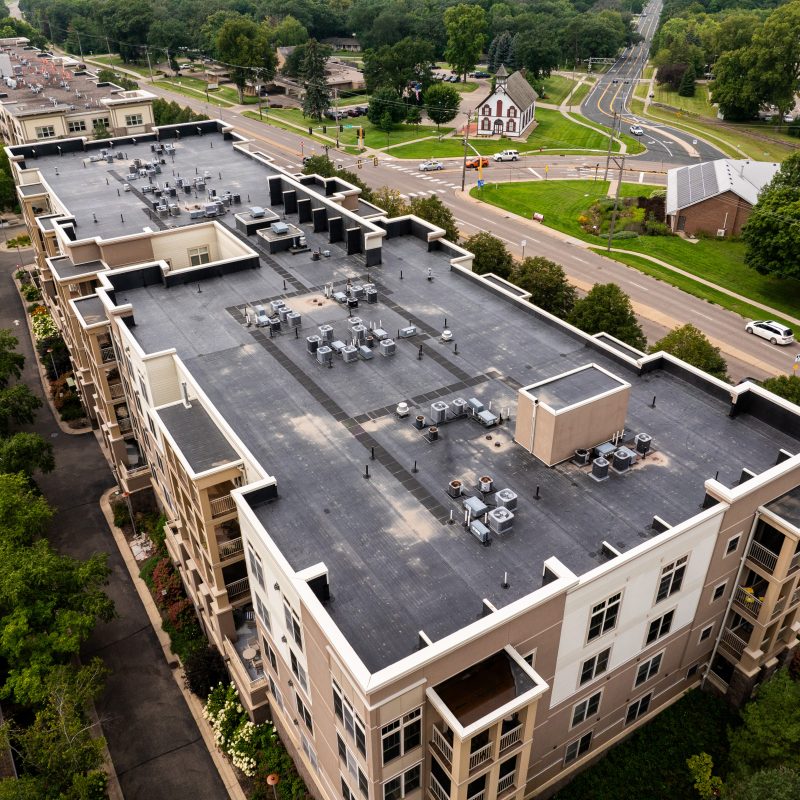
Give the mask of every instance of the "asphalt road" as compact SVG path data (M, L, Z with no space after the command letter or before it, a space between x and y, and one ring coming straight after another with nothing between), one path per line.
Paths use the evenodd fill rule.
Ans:
M642 158L664 160L673 166L726 157L721 151L705 142L679 130L638 117L629 112L629 101L646 65L653 36L657 28L662 6L662 0L651 0L644 10L644 15L639 18L637 28L644 37L642 42L626 50L609 70L599 76L597 82L582 104L581 113L591 120L609 126L616 125L625 132L634 123L644 129L643 143L649 150Z
M82 659L99 655L111 670L105 690L96 707L125 800L175 800L180 797L195 800L218 800L228 795L184 699L177 686L99 506L99 497L115 482L92 434L66 435L57 427L47 406L42 407L31 430L38 433L55 446L56 471L35 478L56 513L47 536L57 551L80 559L95 553L107 553L111 574L106 591L115 603L117 619L98 626L82 649ZM23 316L25 312L11 277L19 259L17 253L0 252L0 327L12 329L26 358L23 380L41 398L42 391L33 350Z

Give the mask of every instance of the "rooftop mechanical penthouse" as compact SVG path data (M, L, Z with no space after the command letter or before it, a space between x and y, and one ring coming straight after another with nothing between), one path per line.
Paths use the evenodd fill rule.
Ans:
M800 421L797 408L752 385L728 386L665 354L644 355L604 334L589 337L529 304L525 292L499 278L472 274L470 253L444 239L442 231L415 217L389 219L344 181L282 172L256 142L244 140L219 121L160 129L152 135L101 142L61 141L62 152L9 148L47 302L70 347L79 384L123 489L144 497L151 488L169 519L167 544L210 639L223 653L249 711L258 717L271 713L318 796L388 800L425 795L438 800L489 800L546 795L575 770L698 683L742 699L797 646L800 599Z

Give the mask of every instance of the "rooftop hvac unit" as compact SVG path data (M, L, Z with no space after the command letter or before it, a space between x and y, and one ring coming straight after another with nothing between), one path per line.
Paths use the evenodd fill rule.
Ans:
M459 397L454 399L451 404L452 412L455 417L460 417L465 415L467 411L468 405L464 399Z
M355 325L351 330L352 335L354 343L359 346L364 344L366 340L366 328L362 325Z
M290 327L300 328L301 324L301 315L296 312L290 311L287 315L287 321Z
M488 508L481 498L475 497L467 497L463 502L463 507L468 510L473 518L479 518L488 511Z
M337 354L341 354L346 345L346 343L340 340L334 340L330 345L331 349Z
M513 511L517 508L518 495L509 488L504 488L495 493L495 501L498 507L503 507Z
M329 343L333 341L333 337L334 333L332 326L326 324L319 327L319 331L320 335L322 341Z
M406 326L408 327L401 328L399 332L399 338L409 338L416 335L417 331L416 326Z
M482 410L476 414L479 421L483 426L488 428L494 426L498 421L498 417L490 411L486 410Z
M476 415L485 410L485 405L478 399L473 397L468 399L467 403L471 411Z
M362 345L358 347L358 352L360 356L363 360L369 360L373 358L374 354L372 350L367 346Z
M496 507L488 513L489 526L492 531L497 534L509 533L513 527L514 515L512 511L504 507Z
M610 459L617 448L610 441L594 447L594 453L596 458Z
M387 338L382 340L379 345L381 356L393 356L396 351L396 343L391 339Z
M332 360L332 351L330 347L324 345L318 347L316 353L317 362L321 364L329 364Z
M362 325L363 323L362 318L357 316L353 316L348 318L347 323L351 329L358 325Z
M592 463L592 470L591 475L595 480L600 481L606 480L608 477L609 461L602 457L596 457Z
M632 465L635 459L635 455L631 450L626 447L621 447L614 452L612 464L614 469L619 472L624 472Z
M278 309L278 314L282 323L286 323L288 319L288 315L291 313L291 309L287 306L283 306Z
M470 525L470 533L484 545L488 545L490 541L490 531L480 520L474 520Z
M271 223L270 227L273 234L278 235L283 235L287 234L289 229L287 223L279 221Z
M365 290L363 286L359 285L353 285L350 291L351 295L359 299L363 298L365 295Z
M383 329L379 327L373 328L372 334L374 338L380 341L388 338L388 333Z
M281 328L281 320L277 317L271 317L269 320L270 331L275 332L279 332Z
M358 298L350 296L347 300L347 304L348 308L352 309L354 308L358 308L359 304Z
M356 347L352 345L346 345L342 350L341 354L342 358L345 363L352 363L358 361L358 351Z
M589 449L583 448L579 448L575 450L574 463L580 466L584 466L588 464L590 459L591 454Z
M281 307L285 306L285 302L282 300L273 300L270 304L273 312L277 313Z
M437 425L441 424L445 422L448 408L449 408L448 404L442 401L436 401L431 404L431 417L434 424Z
M307 352L310 354L316 354L320 344L320 337L316 335L311 336L307 337Z
M265 327L269 322L266 312L263 306L259 305L255 305L253 308L255 319L255 323L257 327Z
M378 297L378 293L376 289L372 288L369 289L365 289L365 293L366 303L373 304L377 303Z
M638 453L645 456L650 450L652 442L652 437L645 433L640 433L635 436L635 446Z

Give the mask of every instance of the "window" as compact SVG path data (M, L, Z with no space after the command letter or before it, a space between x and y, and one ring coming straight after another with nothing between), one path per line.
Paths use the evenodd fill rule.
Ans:
M341 786L342 796L344 800L356 800L355 795L351 791L344 777L341 777Z
M284 704L282 696L273 679L270 675L269 678L269 685L271 693L275 699L278 706L283 712L284 709Z
M674 615L674 610L672 610L650 623L646 640L646 644L648 645L669 633Z
M581 686L602 674L607 670L610 656L610 648L607 648L584 662L581 669L580 681Z
M399 800L420 787L421 765L418 764L405 772L391 779L384 784L384 789L383 794L384 800Z
M284 610L286 627L288 632L292 637L299 648L302 652L303 647L301 630L299 618L289 604L284 596Z
M278 668L277 659L275 654L268 642L264 642L268 660L273 670L278 674Z
M481 125L481 129L484 130L491 130L491 123L489 118L484 118L482 121Z
M740 535L737 535L729 539L726 547L725 556L727 556L735 552L738 548L740 540Z
M684 556L663 568L656 598L656 603L660 602L679 591L681 587L685 572L688 556Z
M633 703L628 708L626 719L626 724L631 723L648 712L652 696L651 692Z
M596 605L592 608L589 627L588 642L596 638L613 629L616 625L621 599L621 593L617 593L606 600Z
M315 772L318 771L318 763L315 751L313 749L310 743L301 731L301 741L303 750L310 762Z
M714 625L710 625L702 630L699 638L699 642L702 642L706 640L710 637L713 630Z
M54 126L50 125L46 126L36 127L35 131L37 139L47 139L56 137Z
M700 666L696 664L689 668L687 672L687 679L691 679L697 672Z
M587 752L591 744L592 732L588 732L579 739L573 742L567 746L564 761L565 766L575 760L580 756Z
M529 666L533 668L535 664L536 656L537 652L536 648L523 657L523 659Z
M367 798L368 793L368 785L366 777L360 768L356 759L352 752L347 747L341 736L337 732L337 747L340 759L352 776L357 779L361 793Z
M341 689L335 681L333 681L333 698L335 714L343 725L345 730L354 741L359 751L362 755L366 756L366 750L365 729L364 724L359 715L355 712L351 703L343 695Z
M313 734L313 729L312 718L310 712L301 699L299 695L295 694L296 707L299 715L303 720L309 731Z
M491 114L491 110L489 105L488 104L483 106L482 113L483 115L487 116Z
M588 718L596 714L599 708L602 692L597 692L574 706L571 727L574 727L583 722Z
M512 118L507 121L506 130L509 132L515 132L516 128L515 126L515 122Z
M260 558L255 553L251 547L248 547L248 552L249 562L252 574L256 579L261 588L265 590L265 582L262 564Z
M292 671L304 691L308 692L307 683L307 679L305 671L298 661L293 651L290 650L290 659Z
M512 106L508 108L508 116L511 117L516 117L517 113L517 111L516 107Z
M68 121L67 125L69 133L75 133L82 132L86 131L86 124L85 120L77 120L75 121Z
M421 709L417 709L382 727L381 731L383 760L384 765L421 744Z
M264 625L267 630L271 632L271 627L269 613L266 607L257 592L253 592L257 615Z
M645 682L658 673L664 653L660 653L639 665L636 675L634 687L638 687Z
M204 264L209 263L210 259L209 248L205 245L201 246L188 248L188 255L191 266L198 266Z
M110 124L108 116L107 117L99 118L92 119L92 124L93 128L101 127L108 128Z
M143 119L142 114L132 114L125 116L125 122L126 126L139 126L143 125Z
M712 597L712 602L719 600L724 594L727 583L727 581L722 583L715 587Z

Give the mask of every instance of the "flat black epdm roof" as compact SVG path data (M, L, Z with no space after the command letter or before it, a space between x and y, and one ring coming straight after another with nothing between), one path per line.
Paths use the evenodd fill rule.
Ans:
M571 373L555 377L551 380L537 386L530 387L528 391L540 401L556 411L591 399L607 392L623 387L624 383L621 379L609 374L593 365L587 367Z

